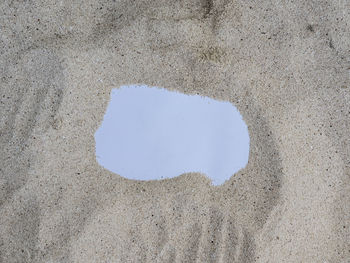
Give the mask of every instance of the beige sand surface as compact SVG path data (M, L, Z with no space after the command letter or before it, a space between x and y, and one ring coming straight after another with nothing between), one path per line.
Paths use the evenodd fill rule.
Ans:
M1 0L0 8L0 262L308 262L350 263L350 4L349 0L321 1L171 0L135 1L117 0L35 0L29 1ZM249 164L220 187L213 187L206 177L196 174L186 174L170 180L145 182L127 180L100 167L96 162L94 134L101 122L107 106L111 89L125 84L143 84L162 87L190 94L198 94L232 102L240 111L248 126L251 139Z

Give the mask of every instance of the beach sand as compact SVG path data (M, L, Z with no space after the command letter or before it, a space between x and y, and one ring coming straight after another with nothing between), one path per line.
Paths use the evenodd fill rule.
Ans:
M333 1L235 1L213 0L173 1L112 1L108 0L62 1L38 0L25 2L5 0L0 3L0 85L0 126L0 262L285 262L350 262L350 56L350 2L345 0ZM199 174L185 174L169 180L143 182L127 180L100 167L96 161L94 135L102 121L113 88L132 84L156 86L189 94L197 94L232 103L238 108L248 126L250 138L250 153L248 165L220 187L211 186L209 179Z

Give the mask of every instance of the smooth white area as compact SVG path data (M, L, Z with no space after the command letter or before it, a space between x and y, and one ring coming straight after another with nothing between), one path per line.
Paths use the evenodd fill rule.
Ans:
M173 92L155 87L141 86L122 86L121 88L112 90L111 97L103 122L95 134L97 161L101 166L126 178L140 180L150 180L172 178L188 172L198 172L208 175L214 185L220 185L247 164L249 155L249 136L247 127L238 111L231 103L217 101L210 98Z

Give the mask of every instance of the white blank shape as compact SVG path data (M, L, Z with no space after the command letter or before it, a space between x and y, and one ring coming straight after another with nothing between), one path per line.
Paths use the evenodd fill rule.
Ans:
M97 161L101 166L126 178L140 180L154 180L166 178L172 178L188 172L199 172L207 175L214 185L220 185L247 164L249 155L249 136L247 127L237 109L230 102L222 102L196 95L187 95L154 87L142 86L122 86L121 88L112 90L110 101L101 126L95 133Z

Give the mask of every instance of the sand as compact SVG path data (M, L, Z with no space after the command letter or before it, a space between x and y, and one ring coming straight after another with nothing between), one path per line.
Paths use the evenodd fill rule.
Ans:
M350 83L349 78L350 62L350 2L346 0L332 1L236 1L214 0L172 1L129 1L95 0L81 1L61 0L12 1L5 0L0 2L0 81L1 85L0 124L0 262L285 262L350 262ZM250 137L250 155L248 165L220 187L214 187L204 175L186 174L168 180L147 182L127 180L100 167L96 161L94 134L101 123L113 88L130 84L156 86L189 94L197 94L232 103L238 108L248 126Z

